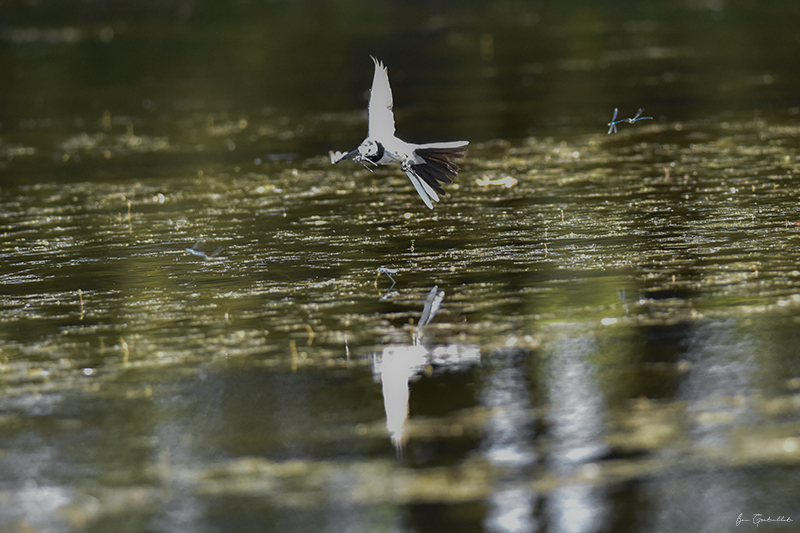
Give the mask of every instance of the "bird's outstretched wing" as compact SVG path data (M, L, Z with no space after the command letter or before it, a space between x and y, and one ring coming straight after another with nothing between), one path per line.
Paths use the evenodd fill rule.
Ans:
M369 121L368 136L374 139L387 139L394 136L395 128L393 113L393 100L389 82L387 69L381 61L372 56L375 66L374 76L371 90L368 110L369 116Z

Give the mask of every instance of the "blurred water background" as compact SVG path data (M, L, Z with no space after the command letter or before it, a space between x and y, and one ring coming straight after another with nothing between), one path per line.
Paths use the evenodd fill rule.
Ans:
M574 1L341 1L0 1L0 530L14 532L307 532L646 532L800 530L800 288L798 191L800 187L800 3L786 0ZM410 142L471 141L461 173L435 210L427 210L397 165L370 172L351 162L331 166L327 150L350 151L366 136L366 106L373 68L370 53L388 64L398 136ZM615 108L627 119L641 107L652 120L618 124L618 133L606 133Z

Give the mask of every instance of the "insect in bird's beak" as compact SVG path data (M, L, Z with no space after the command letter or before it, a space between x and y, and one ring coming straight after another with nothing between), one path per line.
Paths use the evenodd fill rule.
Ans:
M344 154L338 152L334 155L339 157L332 161L335 164L340 162L346 159L354 158L354 157L358 160L359 151L356 149L348 153Z
M360 164L365 168L371 172L374 171L366 164L363 156L358 148L348 153L336 152L329 152L329 155L333 164L338 163L347 159L352 159L356 162ZM372 163L373 162L367 159L366 162Z

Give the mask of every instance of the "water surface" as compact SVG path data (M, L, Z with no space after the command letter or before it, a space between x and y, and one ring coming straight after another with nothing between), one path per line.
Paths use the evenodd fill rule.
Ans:
M0 137L0 524L12 531L715 531L754 528L753 515L794 520L759 527L794 531L798 510L800 292L798 191L797 7L780 1L766 9L739 3L548 5L512 2L466 5L351 2L337 6L273 3L82 6L63 13L46 4L2 6ZM366 133L365 98L372 74L371 52L387 62L395 95L398 135L409 141L471 140L461 174L434 211L427 210L397 166L370 172L351 162L330 166L326 150L353 149ZM619 124L617 134L605 133L615 107L627 118L641 106L653 120Z

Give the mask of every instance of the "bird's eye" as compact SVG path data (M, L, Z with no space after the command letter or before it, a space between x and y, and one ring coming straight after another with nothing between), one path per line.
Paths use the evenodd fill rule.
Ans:
M367 141L359 147L359 151L363 156L367 157L375 155L377 152L377 147L375 141Z

